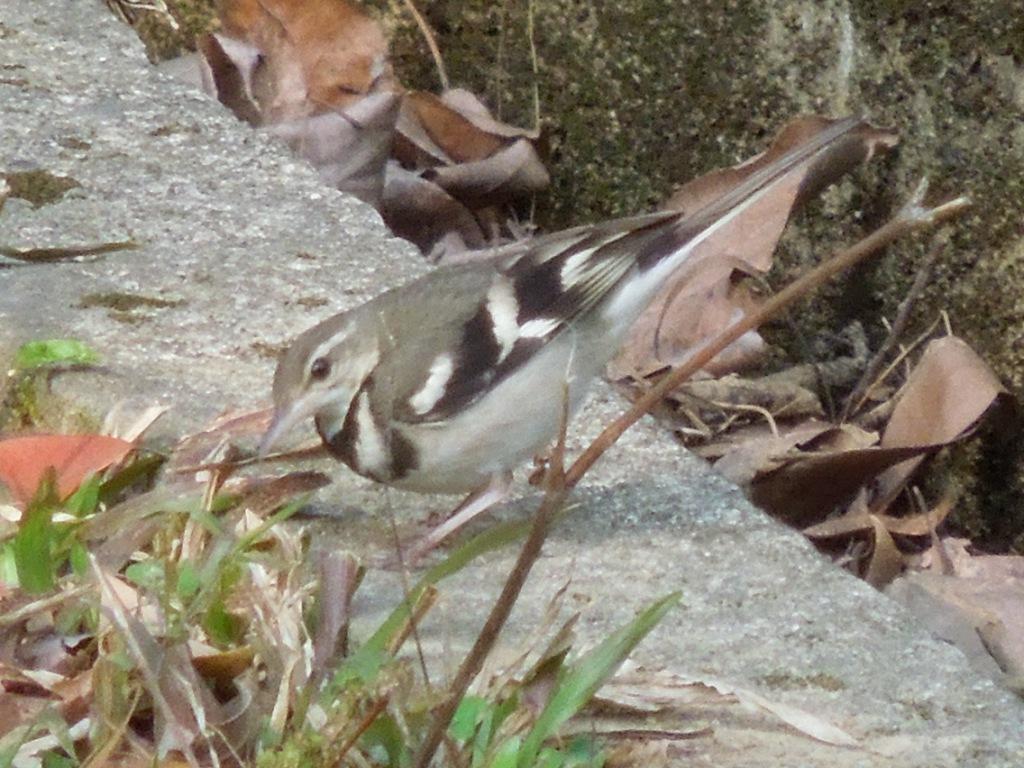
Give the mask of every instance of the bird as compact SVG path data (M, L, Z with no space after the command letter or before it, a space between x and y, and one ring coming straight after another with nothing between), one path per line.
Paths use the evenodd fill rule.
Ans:
M769 193L774 183L821 159L862 121L851 116L837 121L760 169L725 194L692 212L669 210L579 226L494 250L489 257L443 266L357 306L327 318L299 335L280 355L273 381L273 416L258 449L265 457L283 436L311 417L326 449L358 474L387 485L416 492L470 494L424 541L432 546L507 494L513 470L552 444L559 434L566 405L570 414L577 412L589 388L621 344L634 321L671 276L686 265L701 244Z

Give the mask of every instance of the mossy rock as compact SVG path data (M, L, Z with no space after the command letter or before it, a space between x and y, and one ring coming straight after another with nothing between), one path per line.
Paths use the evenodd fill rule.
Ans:
M158 62L173 58L194 50L196 38L217 28L216 0L166 0L166 10L115 3L120 9L125 21L131 24L145 45L147 54L151 61Z

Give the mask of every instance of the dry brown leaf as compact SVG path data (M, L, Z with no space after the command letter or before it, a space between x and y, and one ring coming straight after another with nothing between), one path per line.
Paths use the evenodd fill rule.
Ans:
M431 181L404 169L394 162L389 161L380 211L383 218L394 233L415 243L424 251L433 251L436 259L445 254L483 248L488 242L477 220L468 208Z
M1018 678L1024 670L1024 558L1012 557L1013 565L1008 567L1005 556L996 564L988 555L969 559L983 561L975 565L977 575L964 577L927 572L910 572L894 581L885 592L902 603L936 634L959 647L975 667L997 679Z
M507 136L483 129L478 126L479 116L475 112L473 121L438 96L422 91L406 93L398 123L398 130L401 137L396 146L396 158L406 166L420 168L484 160L494 154L509 142Z
M262 53L262 71L253 88L265 124L312 115L348 105L374 89L391 90L394 82L386 65L387 41L378 24L353 5L342 0L222 0L218 8L224 34L252 45Z
M198 60L203 91L215 98L234 113L236 117L252 126L258 126L264 121L253 91L253 80L262 61L259 49L249 43L219 34L208 34L197 39L197 49L201 55Z
M893 465L935 449L937 445L884 449L879 447L829 453L808 454L792 458L777 469L756 478L750 486L749 495L753 502L773 515L793 525L804 526L823 517L839 504L850 498L862 485Z
M106 620L116 628L124 642L127 653L134 663L153 702L154 727L158 756L163 757L171 751L179 750L195 763L193 746L203 741L206 735L204 723L219 723L219 705L199 680L182 645L163 646L151 631L158 623L156 616L144 621L136 617L132 601L138 599L133 589L118 577L103 571L93 559L93 574L100 590L102 611Z
M475 209L504 204L540 191L549 185L550 177L532 145L524 139L519 139L483 159L424 171L424 178L433 182L470 208Z
M879 151L890 149L898 140L893 133L864 124L835 143L830 150L811 163L805 163L774 184L771 190L723 225L697 247L687 266L674 277L641 315L611 368L621 377L625 373L638 378L667 365L678 365L689 351L706 337L695 334L714 334L733 321L733 309L743 311L744 304L728 302L732 272L737 269L749 273L765 272L771 266L772 254L793 207ZM717 200L755 172L800 147L835 121L820 117L803 117L786 124L767 151L737 166L712 172L686 184L668 201L665 208L694 212ZM714 320L700 318L706 311L705 302L709 296L716 297Z
M748 708L769 713L807 736L829 744L845 746L859 746L857 740L841 729L816 715L792 706L770 700L753 691L717 679L675 673L664 670L651 670L630 666L628 671L616 675L597 692L593 702L603 706L612 706L637 712L653 713L671 709L684 710L700 705L714 705L736 701Z
M948 336L929 343L902 390L898 401L881 440L883 449L913 446L941 446L959 439L974 425L1005 390L987 364L962 340L954 336ZM922 460L919 456L888 469L878 480L878 488L871 505L873 510L882 511L900 491Z
M758 475L775 468L782 462L792 449L834 429L833 425L816 420L809 420L774 435L762 427L757 430L760 434L753 438L746 431L738 435L730 450L726 451L714 465L715 470L738 485L745 486L754 480Z
M631 331L630 340L607 366L607 374L611 379L642 378L663 370L670 365L680 365L699 351L719 333L748 312L754 311L760 302L744 283L731 279L742 272L730 270L723 275L722 260L710 260L697 265L684 277L673 282L674 290L685 295L685 299L668 291L656 298L641 317L651 324L649 330L638 321ZM702 371L712 376L719 376L753 367L763 359L766 348L763 338L755 331L749 331L718 354ZM650 348L634 343L642 336L650 335ZM653 309L657 305L663 311L656 314Z
M341 110L279 123L268 127L269 132L285 140L296 153L311 163L317 170L323 182L333 188L350 193L375 206L380 206L384 185L386 164L390 154L401 97L397 93L382 92L368 95Z
M867 506L876 514L884 511L901 490L924 456L966 436L969 430L1005 390L985 363L960 339L950 336L931 342L910 375L878 447L843 450L833 446L824 453L797 455L774 470L755 478L750 489L751 500L771 513L793 524L806 525L826 514L871 479L878 476ZM804 445L802 449L813 450L815 445Z
M196 671L202 676L223 685L228 685L237 677L251 668L255 657L255 653L252 647L247 645L236 647L226 651L217 651L201 654L192 653L192 664Z
M890 583L902 570L904 562L903 557L884 522L874 515L869 515L872 526L873 536L873 549L864 576L866 582L879 589Z
M869 531L873 528L872 518L881 521L889 533L907 536L927 536L943 522L953 508L953 505L943 503L928 511L905 517L897 517L886 515L872 515L860 510L852 510L841 516L804 528L803 533L809 537L818 539L843 538Z
M208 427L198 432L181 438L172 451L164 470L169 475L184 473L187 469L199 466L218 460L229 445L234 442L257 439L266 429L272 416L271 407L252 411L233 411L221 415Z
M318 683L338 654L346 655L348 630L352 600L362 578L362 571L356 559L351 553L331 550L320 552L317 568L318 574L318 594L319 618L313 642L313 653L311 677L314 684Z

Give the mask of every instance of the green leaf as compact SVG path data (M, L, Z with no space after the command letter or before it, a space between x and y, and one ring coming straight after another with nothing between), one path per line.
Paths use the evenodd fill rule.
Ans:
M181 599L186 602L192 598L200 590L201 584L198 572L191 561L185 560L179 563L176 587L176 592Z
M379 761L389 766L405 766L411 763L408 746L402 730L391 716L381 713L368 727L360 739L360 746L374 757L387 759Z
M98 499L108 504L112 504L122 491L143 479L147 480L152 479L158 469L165 461L167 457L156 454L146 454L134 461L101 484Z
M244 632L244 624L240 619L227 611L222 602L219 600L214 603L206 614L203 626L215 641L224 645L228 645L239 642Z
M42 768L72 768L78 764L77 761L65 755L51 751L43 754L42 759Z
M137 586L155 590L159 590L163 585L165 578L165 572L164 563L157 559L147 559L129 565L125 570L125 577Z
M99 473L93 473L79 487L64 503L65 508L70 514L80 518L94 513L98 507L101 487L103 483Z
M522 740L522 736L513 736L502 742L495 754L488 764L488 768L516 768L519 764L519 758L521 754Z
M14 552L13 543L9 540L0 547L0 584L12 587L18 583L17 567Z
M518 709L520 698L518 693L507 697L499 704L490 709L479 725L474 742L471 764L474 768L485 765L485 757L493 749L492 740L506 719Z
M83 577L89 572L90 568L88 553L87 549L81 542L77 540L72 541L69 553L69 558L73 573L79 577Z
M681 598L680 593L675 592L656 602L644 610L630 623L619 629L565 670L548 702L524 740L517 762L518 768L530 768L535 765L542 746L549 737L553 736L559 727L582 708L600 687L614 672L636 646Z
M477 696L466 696L459 704L449 726L449 734L455 739L462 742L468 741L474 734L485 713L492 707L485 698Z
M67 339L52 339L29 342L21 346L15 354L14 365L15 369L26 370L45 366L60 365L86 365L98 363L100 359L98 353L88 346L80 341Z
M35 594L46 592L55 586L57 565L54 555L55 529L52 518L55 507L55 471L51 468L45 472L36 496L28 505L20 522L18 531L11 543L20 586L28 593Z

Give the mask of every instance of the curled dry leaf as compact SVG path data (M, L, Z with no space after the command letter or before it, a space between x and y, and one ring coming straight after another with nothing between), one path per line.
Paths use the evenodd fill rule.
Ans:
M470 91L460 88L453 88L444 92L440 98L443 103L460 114L479 129L494 136L509 139L524 138L534 140L539 138L539 131L535 129L525 129L507 124L494 118L485 104L481 101Z
M954 644L965 654L974 667L997 680L1012 685L1024 683L1024 557L984 556L969 557L971 575L964 576L920 571L910 572L896 579L885 592L903 604L937 635Z
M749 484L760 474L775 468L785 461L791 450L835 429L831 424L812 419L775 435L761 428L761 436L738 439L731 449L723 454L714 466L718 472L738 485L744 486Z
M216 33L200 37L197 41L197 48L200 55L198 62L202 89L234 113L236 117L252 126L258 126L264 121L256 99L253 81L263 64L259 49L246 42Z
M349 105L374 89L390 90L394 82L386 65L387 41L378 24L353 5L343 0L309 0L302 2L287 0L224 0L219 9L224 34L256 48L260 53L259 68L251 70L250 79L264 123L274 123L306 116Z
M479 161L487 159L504 148L521 140L535 140L538 133L513 126L496 120L487 108L475 95L463 89L452 89L438 96L422 91L406 93L398 123L399 138L396 145L396 158L408 167L427 167Z
M940 446L954 441L965 435L1006 390L989 367L963 340L952 335L930 342L906 382L881 440L881 448L896 448L910 446ZM899 492L921 461L921 457L916 457L889 469L879 479L877 492L871 507L877 510L884 509Z
M104 435L31 435L0 440L0 480L22 506L27 505L37 490L45 472L52 467L56 470L57 492L59 497L64 500L75 491L86 477L119 462L136 447L134 443Z
M405 169L395 162L388 163L380 214L394 233L414 242L426 251L434 250L450 253L483 248L487 240L478 220L468 208L437 185L418 174Z
M387 43L377 23L343 0L226 0L219 6L223 31L200 40L202 86L241 118L254 126L266 126L315 167L328 185L354 194L378 208L393 231L438 257L486 246L511 219L507 205L549 185L549 176L533 145L538 133L502 123L469 91L454 89L439 96L419 91L404 93L387 66ZM385 169L390 156L398 160Z
M494 219L499 227L506 216L491 211L544 189L551 180L531 141L535 134L497 121L476 97L464 90L452 90L439 97L423 92L406 93L398 120L394 154L402 173L389 168L382 214L395 232L415 242L421 249L438 251L437 244L453 232L440 255L449 256L466 249L479 249L488 243L481 220ZM424 208L430 208L429 217L424 217Z
M406 166L420 168L483 160L497 152L506 142L504 137L481 129L457 110L435 95L420 91L406 93L398 123L399 138L396 144L396 158Z
M752 274L765 272L771 265L773 251L793 208L878 152L890 149L898 142L894 133L864 124L841 139L812 163L805 163L767 189L765 193L698 245L687 267L679 272L637 321L620 354L611 364L610 374L614 379L626 376L641 378L668 365L678 365L694 347L732 323L735 311L743 312L746 299L730 288L734 270ZM757 171L796 149L835 122L821 117L804 117L791 121L780 131L769 150L733 168L718 170L687 183L666 202L665 208L694 212L723 196Z
M524 139L518 139L484 159L428 170L423 176L435 183L451 195L473 209L498 205L533 194L545 188L550 183L550 176L539 159L532 145Z
M266 430L272 416L272 408L266 408L253 411L229 412L219 417L207 428L182 438L172 451L165 469L169 475L185 472L191 468L202 465L220 458L227 445L233 442L256 439Z
M694 708L737 702L747 708L768 713L800 732L824 743L842 746L858 746L859 742L851 735L817 715L780 702L774 702L755 692L724 681L706 677L633 667L626 672L618 674L602 687L593 699L596 704L642 713L652 713L670 710L682 710L692 717Z
M904 562L903 556L889 532L884 522L876 515L868 515L872 525L873 541L873 549L864 574L864 580L876 588L881 589L892 581L902 570Z
M324 183L334 188L348 192L377 207L381 205L384 186L385 168L391 149L396 120L401 102L400 94L388 92L369 94L341 110L275 124L266 129L272 134L284 139L294 151L312 164L318 171Z
M955 337L946 337L929 343L902 391L879 446L851 449L823 449L819 439L800 446L801 452L784 457L777 467L754 478L750 486L750 496L754 502L771 513L795 525L806 525L822 517L872 479L878 477L867 504L873 514L883 513L902 489L924 456L966 436L970 429L1005 391L987 365L961 340Z
M873 520L879 520L890 534L908 536L929 536L946 518L953 508L952 499L947 499L934 508L924 512L904 517L898 517L881 514L875 515L870 514L861 509L852 509L841 516L804 528L803 533L811 538L817 539L844 538L869 531L874 528Z

